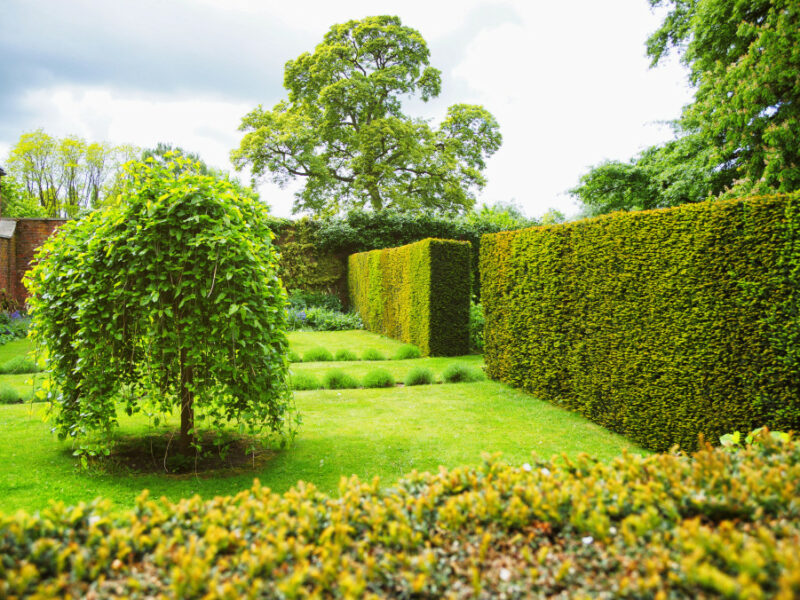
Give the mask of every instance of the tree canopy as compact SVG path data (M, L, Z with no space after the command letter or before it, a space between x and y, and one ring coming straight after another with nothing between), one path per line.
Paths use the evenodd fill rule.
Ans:
M133 157L135 150L132 146L114 146L107 143L89 142L77 136L53 137L40 129L33 132L23 134L10 151L8 162L9 171L19 185L24 196L22 206L40 206L42 211L29 211L13 216L39 216L39 212L51 217L73 217L83 209L93 208L102 203L122 164Z
M593 167L570 192L581 201L587 214L666 207L723 195L794 191L800 186L800 8L794 0L648 0L651 6L670 8L662 24L647 40L647 51L654 67L672 50L679 52L690 73L690 80L695 88L695 99L684 110L676 126L676 139L647 149L629 162L609 161Z
M152 160L127 164L122 193L125 200L65 224L43 247L35 267L27 276L35 339L46 348L51 385L48 394L56 409L55 426L61 437L84 438L92 433L109 431L115 423L118 401L128 414L140 411L163 416L179 406L181 417L181 447L186 451L194 439L196 417L218 428L225 421L235 421L252 432L291 432L291 395L286 384L287 360L285 293L277 274L277 258L265 206L239 193L226 180L200 174L199 165L177 155L166 163Z
M483 174L486 159L498 149L502 140L496 119L482 106L463 104L452 105L438 128L403 113L402 97L418 97L425 102L439 95L441 87L440 71L430 66L428 46L418 31L403 25L398 17L376 16L333 26L313 53L305 53L286 64L284 83L289 97L268 111L260 106L244 117L240 129L246 132L239 148L231 154L237 168L249 166L256 177L270 173L272 180L282 185L299 178L306 183L296 195L294 211L310 211L316 214L336 214L351 209L427 209L450 213L459 212L474 205L476 192L486 184Z

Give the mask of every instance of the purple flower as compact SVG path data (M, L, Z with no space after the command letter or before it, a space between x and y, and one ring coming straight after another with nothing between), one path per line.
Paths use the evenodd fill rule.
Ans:
M305 311L301 311L297 313L297 317L301 320L306 320L306 315Z
M14 312L10 314L10 318L13 320L15 320L21 318L22 314L21 316L20 312L15 310Z

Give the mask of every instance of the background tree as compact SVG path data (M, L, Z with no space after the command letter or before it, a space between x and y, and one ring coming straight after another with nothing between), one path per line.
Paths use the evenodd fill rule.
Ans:
M56 408L55 426L61 437L81 438L93 432L108 433L116 421L116 401L121 401L128 415L143 410L163 416L178 406L181 415L180 448L186 453L195 439L195 421L204 420L217 429L232 419L253 432L293 432L291 398L286 382L285 292L277 275L277 260L265 206L238 192L227 181L201 174L197 164L178 156L168 162L130 163L124 180L123 201L66 224L44 245L36 265L27 278L36 341L46 347L51 383L49 398Z
M662 26L647 40L647 50L654 67L674 48L690 70L690 80L696 89L694 101L685 108L676 128L676 139L647 149L630 162L610 161L593 167L570 193L581 201L586 214L591 215L620 210L636 210L673 206L718 196L796 190L800 184L800 10L792 0L731 1L727 0L648 0L653 7L670 6Z
M690 80L696 88L695 99L685 110L682 119L686 128L697 131L704 145L711 149L713 162L721 167L734 167L737 177L736 192L794 191L800 187L800 5L794 0L649 0L651 7L667 6L671 9L662 25L647 41L647 50L654 66L674 47L690 70Z
M15 179L12 175L8 174L0 178L0 197L2 204L1 213L2 217L16 218L31 217L47 217L47 212L38 203L33 197L29 196L19 183Z
M313 53L305 53L286 64L284 84L290 95L271 110L259 107L244 117L240 129L247 132L231 159L238 168L249 166L257 177L270 171L273 181L282 185L295 178L305 179L305 185L296 195L294 212L308 210L316 214L331 214L368 207L377 212L388 208L436 210L453 214L474 205L474 192L485 185L485 160L499 148L502 139L495 118L481 106L462 104L451 106L438 129L426 122L403 114L401 96L419 96L424 102L440 94L440 72L429 65L429 49L418 31L402 25L398 17L378 16L333 26Z
M101 204L107 192L106 186L111 181L125 159L130 158L130 147L112 145L104 143L89 143L75 135L60 139L53 137L40 129L30 133L23 134L17 144L11 149L8 161L9 171L22 186L25 194L42 208L47 216L54 217L75 216L80 210L92 208Z

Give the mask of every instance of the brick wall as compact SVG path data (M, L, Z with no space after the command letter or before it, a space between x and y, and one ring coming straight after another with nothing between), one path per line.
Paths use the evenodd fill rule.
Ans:
M12 237L7 239L0 239L0 287L19 303L23 305L29 295L22 282L22 278L30 267L36 251L49 236L61 225L67 221L61 219L16 219L16 228Z

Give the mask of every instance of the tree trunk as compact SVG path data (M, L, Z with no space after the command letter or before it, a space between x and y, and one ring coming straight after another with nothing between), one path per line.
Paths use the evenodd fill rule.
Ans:
M383 207L383 202L378 189L376 185L373 184L368 186L367 190L370 196L372 207L376 213L381 211Z
M186 349L182 348L180 354L180 387L181 409L181 423L179 445L179 451L186 456L192 453L192 445L195 439L194 434L194 425L193 394L191 387L193 377L192 368L186 365Z

